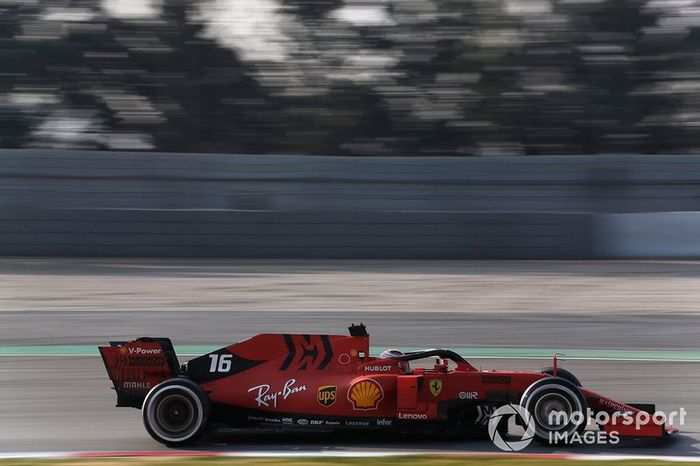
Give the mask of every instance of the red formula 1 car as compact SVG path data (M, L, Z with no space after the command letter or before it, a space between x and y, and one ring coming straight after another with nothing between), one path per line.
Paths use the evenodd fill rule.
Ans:
M511 404L522 406L529 414L535 439L550 443L556 438L581 432L586 426L573 414L577 412L595 415L601 432L613 432L619 436L660 437L676 432L675 428L646 414L655 412L654 406L623 403L600 395L582 386L572 374L556 367L538 372L486 371L476 369L457 353L444 349L433 349L404 354L393 350L378 357L369 357L369 337L363 324L349 327L350 335L262 334L191 360L181 367L168 338L141 338L128 342L113 342L99 349L117 395L117 406L141 408L146 431L156 440L170 446L180 446L196 441L211 425L224 424L233 427L271 426L280 429L315 429L328 430L351 429L412 429L485 430L490 414L501 406ZM435 357L435 365L430 368L410 368L411 361ZM553 420L552 413L567 415ZM635 423L627 423L634 416Z

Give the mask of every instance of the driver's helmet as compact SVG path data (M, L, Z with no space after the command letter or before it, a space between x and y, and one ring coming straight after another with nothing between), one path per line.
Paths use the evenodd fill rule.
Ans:
M380 359L393 359L404 355L404 353L399 350L389 348L382 352L379 356ZM398 361L397 365L400 371L406 373L410 373L410 365L408 361Z

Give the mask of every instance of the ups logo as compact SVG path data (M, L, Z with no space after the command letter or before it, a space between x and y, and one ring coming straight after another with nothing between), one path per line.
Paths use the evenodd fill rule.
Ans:
M330 407L336 402L337 386L322 386L318 388L317 395L317 399L318 403L326 407Z

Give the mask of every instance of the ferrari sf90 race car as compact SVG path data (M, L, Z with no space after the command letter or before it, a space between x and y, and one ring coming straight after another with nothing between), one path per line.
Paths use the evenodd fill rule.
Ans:
M575 376L556 365L541 372L488 371L476 369L457 353L447 349L431 349L407 353L391 350L376 358L369 355L369 336L364 325L352 325L349 335L261 334L196 358L181 365L168 338L140 338L127 342L113 342L99 349L116 394L118 407L141 408L145 428L155 440L169 446L182 446L196 441L208 429L216 426L272 428L276 430L426 430L430 432L485 431L490 415L499 407L512 404L522 407L529 415L535 439L552 444L553 439L582 432L586 425L575 413L595 416L597 429L622 436L663 437L678 430L651 416L638 416L656 411L654 406L625 403L608 398L583 387ZM417 360L429 360L433 366L415 367ZM626 423L637 416L643 422Z

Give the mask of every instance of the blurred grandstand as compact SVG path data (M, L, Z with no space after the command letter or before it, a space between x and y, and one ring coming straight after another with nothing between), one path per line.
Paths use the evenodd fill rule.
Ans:
M519 155L619 153L699 153L700 92L700 1L694 0L27 0L1 0L0 15L0 148L75 148L185 152L368 155Z

